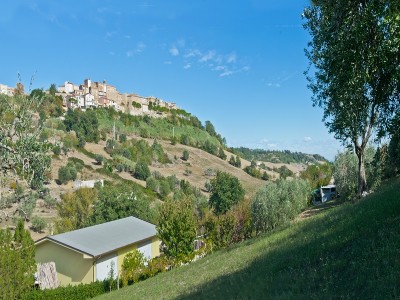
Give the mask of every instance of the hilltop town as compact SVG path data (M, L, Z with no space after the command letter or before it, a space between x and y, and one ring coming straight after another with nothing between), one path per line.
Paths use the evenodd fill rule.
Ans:
M125 112L131 115L156 115L157 112L148 108L155 107L169 109L178 109L176 103L165 101L156 97L151 96L147 97L138 95L134 93L121 93L115 86L108 84L105 79L101 82L93 81L90 79L85 79L82 84L77 85L69 81L65 81L64 84L57 87L56 95L62 97L64 109L74 109L78 108L85 110L88 108L100 107L113 108L117 111ZM15 88L0 83L0 94L5 94L9 96L13 96L21 85L19 82Z

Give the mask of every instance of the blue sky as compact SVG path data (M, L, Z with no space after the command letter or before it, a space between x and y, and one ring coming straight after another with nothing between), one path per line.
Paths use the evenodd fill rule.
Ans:
M172 102L199 117L202 121L211 120L217 129L227 140L229 146L243 146L252 148L288 150L322 154L329 159L333 159L339 148L339 143L330 135L322 122L322 109L312 107L310 91L303 73L309 64L303 52L310 37L302 27L301 13L309 1L282 0L278 1L259 0L215 1L206 0L178 1L106 1L28 1L13 0L2 4L0 14L1 58L0 83L15 86L18 71L25 85L29 85L30 77L36 73L33 88L41 87L48 88L51 83L62 84L67 80L80 84L86 77L98 82L104 79L122 92L134 92L144 96L153 96Z

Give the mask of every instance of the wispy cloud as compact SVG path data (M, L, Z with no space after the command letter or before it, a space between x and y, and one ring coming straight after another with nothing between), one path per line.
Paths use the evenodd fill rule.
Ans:
M266 84L269 88L270 87L280 88L281 86L281 84L279 83L269 82Z
M173 63L170 61L164 61L164 64L166 65L170 65Z
M200 59L199 60L200 63L204 63L214 59L213 58L216 56L216 51L214 50L210 50L208 51L207 52L207 53L201 55Z
M117 31L107 31L104 36L104 40L107 42L111 42L111 40L117 33Z
M241 60L234 50L226 54L220 53L214 49L203 50L198 48L191 48L186 46L186 42L183 38L171 43L168 48L166 44L163 45L170 55L177 57L181 57L184 69L194 68L196 65L210 70L217 73L219 77L226 77L237 73L250 71L250 67L247 65L243 65L243 60Z
M306 138L305 136L303 140L306 142L308 142L312 141L312 138L308 136L306 136Z
M268 87L279 88L286 82L288 81L297 75L297 72L293 72L288 74L287 72L283 71L281 75L269 80L265 83Z
M131 57L135 55L135 54L139 54L143 52L144 51L146 47L145 43L140 41L140 42L137 43L136 48L132 50L128 50L126 53L127 58L128 57Z
M226 58L227 63L235 63L237 61L237 57L235 53L232 53L227 55L227 60Z
M173 56L178 56L179 54L179 50L176 46L172 46L169 50L169 53Z

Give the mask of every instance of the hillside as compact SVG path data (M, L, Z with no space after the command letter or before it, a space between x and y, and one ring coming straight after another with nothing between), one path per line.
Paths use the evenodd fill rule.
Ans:
M300 218L288 226L274 230L273 232L242 243L228 249L216 252L198 261L128 287L103 295L97 299L210 299L264 298L325 299L338 298L379 299L398 298L400 294L400 259L398 252L400 245L400 233L399 229L400 203L398 199L400 179L388 183L378 192L354 204L348 203L337 206L330 204L324 207L315 207L302 216L312 215L304 219Z
M288 150L278 151L280 150L251 149L244 147L238 147L236 148L231 148L231 151L250 161L254 159L254 160L264 162L278 163L291 164L295 163L300 164L305 164L323 162L327 162L327 159L322 156L318 154L307 154L300 152L292 152Z
M229 163L229 159L237 155L224 149L224 139L218 134L210 121L206 121L204 125L194 116L182 110L171 110L155 117L129 115L110 109L99 108L94 110L90 109L86 111L76 110L70 110L62 116L54 117L48 117L44 123L45 127L40 138L43 142L50 142L54 146L59 147L59 153L52 156L51 165L51 173L44 187L52 197L59 200L62 194L76 190L71 180L61 185L58 181L60 168L70 164L80 165L77 171L77 180L96 180L100 179L113 183L126 181L139 185L144 193L150 192L150 198L156 201L163 200L161 196L150 190L144 191L147 182L133 177L133 169L142 156L146 156L146 163L154 177L161 175L163 177L174 176L179 180L184 180L197 189L208 199L209 195L205 188L205 184L213 178L217 171L229 173L237 177L245 189L247 197L252 197L256 191L267 182L260 177L253 177L244 171L252 163L247 159L236 157L240 162L240 167L235 167ZM52 229L51 225L57 217L57 212L55 206L49 206L44 203L43 199L36 200L30 219L37 216L42 218L47 224L41 232L30 231L35 240L51 233ZM255 167L260 175L265 172L269 180L274 180L280 177L279 168L286 166L293 174L297 174L305 168L305 164L293 163L289 164L267 162L265 170ZM156 140L167 160L161 161L155 157L152 148ZM15 203L8 207L2 207L5 213L15 217L19 203ZM10 178L8 184L0 191L8 195L13 193L12 182ZM2 227L13 226L13 221L11 217L9 219L0 221ZM117 152L113 153L114 148L106 150L109 141L114 141ZM95 157L101 155L104 161L101 165L96 162ZM181 158L185 150L190 158L186 161ZM124 170L116 170L120 164L124 164ZM83 140L84 147L77 145ZM32 222L27 222L27 226L31 228ZM120 141L123 136L126 142ZM34 115L38 120L40 115Z

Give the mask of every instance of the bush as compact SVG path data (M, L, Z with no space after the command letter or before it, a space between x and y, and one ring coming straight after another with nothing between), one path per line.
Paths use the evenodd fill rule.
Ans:
M119 135L119 139L120 143L123 143L127 141L127 137L125 133L124 135L123 133Z
M183 160L186 161L189 159L189 154L188 150L185 149L183 152L182 157Z
M33 290L26 295L25 300L37 300L41 299L46 300L46 299L51 300L57 299L68 300L83 300L96 297L109 291L108 286L106 281L102 282L97 281L89 284L82 284L73 286L61 287L55 289L37 290Z
M140 161L136 164L134 172L134 177L140 180L145 180L152 175L149 168L144 162Z
M161 196L161 197L165 198L170 194L171 190L170 186L167 180L161 180L159 186L159 192Z
M102 165L103 161L104 161L104 157L102 155L98 154L95 155L95 160L98 165Z
M64 184L71 180L75 180L77 177L77 171L74 165L72 164L68 164L65 166L60 168L58 172L58 180L60 184Z
M148 177L146 180L146 188L151 190L155 192L158 192L159 188L159 184L157 180L153 177Z
M47 224L45 220L41 217L37 216L34 216L32 219L32 228L37 232L42 232L44 228L45 228Z
M61 154L61 147L59 145L55 145L53 148L53 153L58 156L59 155Z
M283 224L292 219L298 214L307 206L310 189L308 182L302 179L294 179L290 181L279 179L276 183L270 182L263 188L258 191L252 200L251 207L251 215L253 226L257 233L265 232L271 230L277 226Z
M121 268L121 278L124 285L130 285L146 278L146 272L144 271L147 263L147 261L141 252L135 249L127 254L124 258Z
M49 209L52 208L54 208L56 206L57 200L49 195L45 195L43 199L45 204L45 207Z
M208 243L212 243L214 250L229 246L232 242L232 238L235 224L235 220L233 216L229 214L226 214L218 217L213 214L209 213L205 219L204 226L206 235L206 239Z

